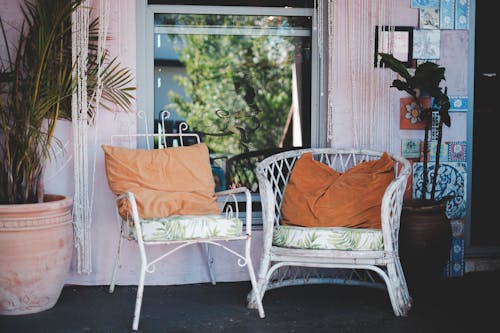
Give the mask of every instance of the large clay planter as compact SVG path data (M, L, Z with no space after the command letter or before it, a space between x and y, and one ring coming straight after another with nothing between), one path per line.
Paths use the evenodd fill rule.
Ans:
M411 200L404 203L402 208L400 229L399 246L400 257L409 288L413 291L425 289L431 287L444 278L444 268L450 255L450 251L452 242L452 234L450 222L446 215L446 203L441 202L432 203L427 201Z
M0 314L9 315L19 315L39 312L52 308L56 303L60 295L70 267L73 246L72 199L68 197L59 195L46 195L43 203L31 204L0 205Z

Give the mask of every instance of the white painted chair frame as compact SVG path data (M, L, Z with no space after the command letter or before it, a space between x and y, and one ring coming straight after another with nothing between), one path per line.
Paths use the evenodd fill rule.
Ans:
M312 152L314 159L322 162L342 173L358 163L379 158L383 154L377 151L328 148L311 148L278 153L263 160L257 164L256 173L258 178L263 212L263 251L258 274L258 289L260 296L253 291L248 294L248 308L257 307L259 297L263 298L267 290L296 285L330 283L357 285L385 288L388 292L395 316L406 316L412 304L407 285L398 254L400 221L403 198L411 168L409 161L401 157L392 155L391 157L395 162L395 177L385 190L381 206L381 222L383 238L383 250L373 251L354 251L286 248L273 245L273 232L281 223L281 209L285 188L294 164L299 157L306 152ZM377 281L371 273L376 272L383 282ZM293 267L296 271L288 270Z
M114 293L116 278L120 260L120 256L123 239L133 240L137 242L141 260L140 273L132 329L137 331L139 323L146 273L154 273L156 263L183 248L197 244L204 245L206 250L209 273L212 284L217 284L214 269L214 259L210 250L210 245L216 246L223 249L237 257L237 263L239 267L247 267L252 288L258 295L256 278L251 256L252 222L252 204L251 193L247 188L241 187L215 193L218 199L218 205L224 210L221 214L239 217L238 200L242 201L243 195L245 203L245 220L243 234L238 237L228 237L206 238L172 241L159 241L149 242L143 240L143 234L135 198L133 192L127 192L117 197L116 202L122 199L128 200L130 205L135 237L131 239L129 235L129 224L122 219L118 212L118 205L116 205L116 214L120 227L120 237L116 255L115 263L109 288L109 292ZM128 140L133 143L140 138L145 138L147 149L150 149L149 139L156 138L163 141L163 146L167 147L167 137L175 136L179 138L180 146L184 145L186 137L194 137L199 144L200 140L198 134L182 132L188 127L182 122L179 126L179 133L171 134L136 134L114 135L111 139L112 145L118 141ZM175 246L156 258L148 258L146 249L151 246L158 246L161 245L170 245ZM244 253L240 253L226 246L229 241L245 241ZM257 302L258 313L261 318L265 317L262 302ZM227 203L235 203L228 206Z

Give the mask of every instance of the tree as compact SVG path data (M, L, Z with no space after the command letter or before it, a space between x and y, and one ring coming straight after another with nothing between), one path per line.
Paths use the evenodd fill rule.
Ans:
M236 154L252 150L278 147L292 102L292 70L295 46L291 37L271 36L205 35L176 35L171 37L181 62L185 65L187 76L178 76L176 79L187 97L171 92L169 97L172 102L168 107L173 108L185 119L192 129L204 135L204 139L213 151ZM218 16L215 23L220 26L249 26L257 24L277 24L262 22L250 22L250 17ZM175 23L198 25L209 25L214 18L197 15L184 16L178 15Z

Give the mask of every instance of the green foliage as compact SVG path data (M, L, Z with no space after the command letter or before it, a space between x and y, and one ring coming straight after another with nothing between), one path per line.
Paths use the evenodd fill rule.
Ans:
M425 123L423 157L423 181L422 200L426 199L425 197L427 185L428 165L427 159L429 148L429 132L432 126L432 111L439 111L437 146L435 154L435 172L432 179L431 200L435 199L436 184L438 175L443 124L450 128L451 120L449 113L450 105L446 87L444 90L440 86L441 81L445 80L445 68L431 62L425 62L417 66L414 75L411 75L405 65L391 54L383 53L379 53L382 59L383 64L401 76L402 79L395 79L390 86L402 91L404 91L413 97L421 114L421 118ZM434 100L430 108L423 108L423 97L430 97Z
M192 129L205 134L204 139L213 151L236 154L250 150L277 147L283 133L292 101L292 67L294 59L294 45L291 37L284 37L209 35L181 35L172 37L181 61L186 67L187 77L176 77L187 97L171 92L169 97L172 102L168 107L175 108L180 115L185 118ZM252 25L248 18L243 18L237 23L234 17L220 16L218 25ZM208 24L206 16L177 17L187 24Z
M51 157L56 123L58 119L71 119L71 97L76 85L73 78L74 69L71 53L71 15L83 0L41 0L33 1L25 0L21 5L23 23L15 47L11 50L3 20L0 18L0 26L6 47L6 58L0 61L0 161L0 204L34 203L43 199L43 170L47 160ZM135 88L129 86L132 79L128 70L121 68L114 58L101 74L104 91L102 96L103 102L114 103L123 109L127 109L133 96L129 93ZM88 68L88 94L91 98L97 87L98 78L97 65L104 62L106 58L99 59L97 55L96 39L98 23L95 19L90 25Z

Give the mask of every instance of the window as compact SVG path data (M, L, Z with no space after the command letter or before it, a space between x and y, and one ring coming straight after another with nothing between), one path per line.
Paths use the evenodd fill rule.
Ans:
M218 176L220 189L243 184L255 192L257 188L240 176L226 168L226 164L241 166L241 158L251 157L246 165L252 174L256 156L265 156L257 152L271 152L284 148L308 147L318 143L317 133L313 129L314 119L318 119L319 94L312 93L318 84L316 38L313 28L313 8L227 6L148 5L144 2L137 7L138 23L137 56L138 89L137 102L138 109L146 112L149 124L138 121L138 131L175 131L180 121L185 121L191 131L197 132L209 147ZM161 116L164 109L170 111L170 118L164 122Z

